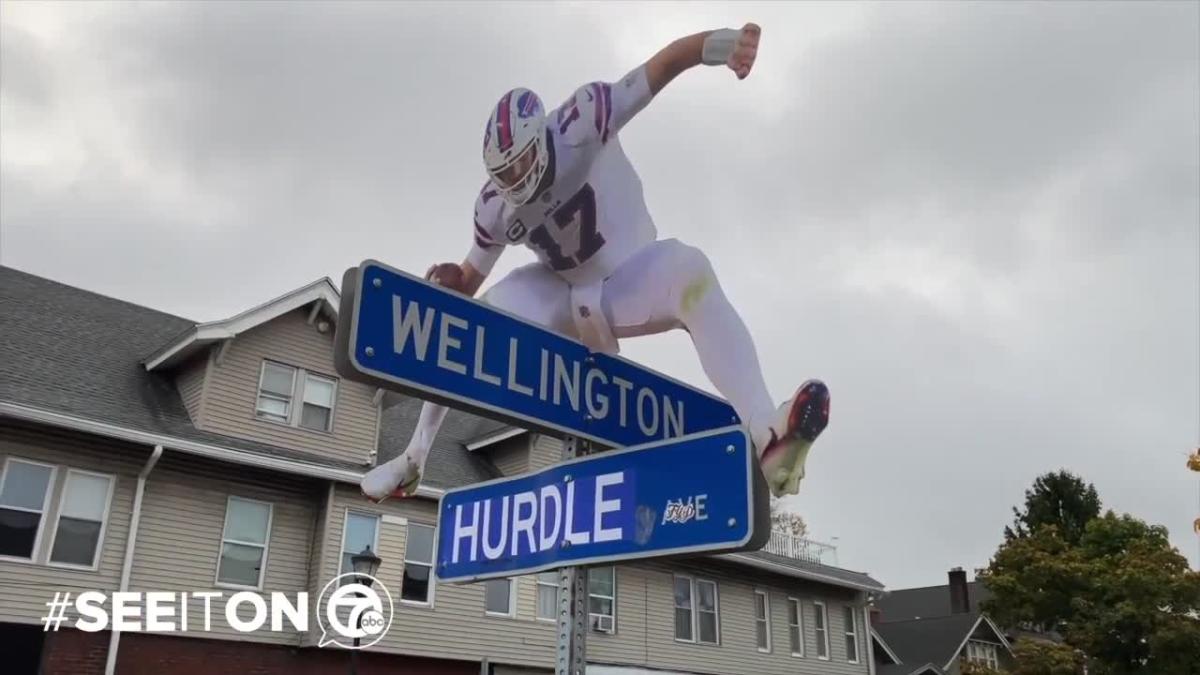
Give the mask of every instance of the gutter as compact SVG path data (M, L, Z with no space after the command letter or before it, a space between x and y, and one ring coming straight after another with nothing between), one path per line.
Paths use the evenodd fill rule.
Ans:
M299 460L268 456L206 443L198 442L167 435L137 430L67 414L23 405L7 401L0 401L0 415L126 441L142 445L154 446L218 460L315 478L358 485L363 477L364 472L336 468ZM440 498L445 491L440 488L419 486L417 496L435 500Z
M119 592L124 592L128 590L137 538L146 482L149 475L163 454L164 447L160 444L155 446L150 456L138 475L137 483L129 526L119 587ZM121 633L120 628L114 624L111 629L105 669L105 675L114 675Z

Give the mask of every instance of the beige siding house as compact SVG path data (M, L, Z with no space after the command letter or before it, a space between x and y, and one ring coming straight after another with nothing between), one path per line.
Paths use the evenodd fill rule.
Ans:
M315 599L345 568L348 556L368 547L384 560L377 576L394 602L394 621L383 639L360 656L374 673L548 673L554 663L556 586L538 575L466 585L439 583L433 573L432 550L438 498L444 489L544 468L559 460L559 440L455 412L446 419L417 498L370 504L356 489L361 472L404 447L421 403L337 377L332 358L338 291L323 279L223 321L197 323L0 267L0 309L8 320L0 350L0 573L0 637L23 646L9 658L16 672L107 673L337 672L350 660L346 650L321 644ZM592 569L589 673L620 675L656 671L668 673L873 674L867 606L883 587L868 575L839 569L802 553L804 542L776 545L765 551ZM187 631L42 631L41 618L54 594L90 591L186 592L192 600L169 617ZM313 599L306 631L289 624L242 633L234 625L254 617L254 606L241 603L232 617L213 611L208 627L201 594L221 594L216 605L243 591Z

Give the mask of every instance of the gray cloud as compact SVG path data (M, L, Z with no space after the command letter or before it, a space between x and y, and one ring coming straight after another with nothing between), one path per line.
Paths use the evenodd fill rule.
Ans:
M536 88L552 104L589 79L616 78L660 45L650 39L753 18L766 27L760 67L744 84L713 70L685 74L623 132L623 144L639 168L660 232L704 247L756 337L773 394L781 398L807 376L822 376L834 387L834 423L814 452L804 490L788 503L807 516L818 538L839 537L842 564L872 571L893 587L937 582L950 565L984 565L1023 490L1037 473L1065 466L1095 482L1108 505L1169 526L1175 543L1196 562L1196 482L1183 468L1184 452L1200 439L1200 236L1200 68L1197 6L1189 3L768 5L758 7L537 5L425 4L214 3L42 9L8 3L0 16L0 254L4 263L201 320L223 316L370 256L413 270L465 253L470 205L483 178L477 158L482 122L498 94L517 83ZM699 385L705 380L683 333L628 341L625 354ZM530 259L524 251L511 251L498 272Z

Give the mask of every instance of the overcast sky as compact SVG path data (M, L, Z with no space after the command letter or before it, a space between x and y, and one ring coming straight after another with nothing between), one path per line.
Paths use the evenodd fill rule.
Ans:
M943 582L947 568L985 566L1025 489L1038 473L1065 467L1095 483L1106 506L1170 527L1174 543L1197 563L1198 480L1185 469L1186 452L1200 442L1200 16L1194 2L1107 4L1052 3L588 5L235 3L106 5L2 3L0 12L0 263L198 320L222 318L371 256L416 273L435 261L461 259L471 241L472 204L484 177L478 152L489 107L510 86L531 86L553 107L584 81L618 78L676 36L753 20L764 26L758 65L744 83L718 67L685 73L622 132L623 145L640 172L659 232L704 248L755 337L773 396L781 400L809 376L825 378L833 392L832 423L812 453L800 496L788 500L821 540L838 539L841 565L870 572L893 588ZM626 341L624 355L708 388L685 333ZM533 259L525 249L509 249L496 273Z

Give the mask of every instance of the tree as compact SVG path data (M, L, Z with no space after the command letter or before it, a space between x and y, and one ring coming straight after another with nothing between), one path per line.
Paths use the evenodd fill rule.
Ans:
M1017 664L1011 675L1078 675L1082 673L1083 659L1078 650L1069 645L1043 640L1020 638L1012 647Z
M1040 475L1025 493L1024 511L1013 508L1015 519L1012 527L1005 527L1006 541L1029 536L1047 524L1057 526L1062 537L1072 544L1077 543L1082 535L1086 524L1100 514L1101 504L1095 486L1065 470Z
M773 531L778 531L799 538L805 537L808 532L807 524L800 514L787 510L783 505L781 500L771 500L771 526Z
M1026 621L1057 629L1069 644L1088 654L1089 671L1098 675L1125 675L1133 673L1153 673L1157 675L1200 675L1200 659L1193 658L1200 643L1200 573L1190 570L1186 559L1169 542L1166 529L1126 515L1118 516L1111 511L1088 522L1076 545L1063 537L1057 525L1042 525L1027 536L1010 539L1001 546L981 578L993 595L983 609L1001 622L1012 626Z

